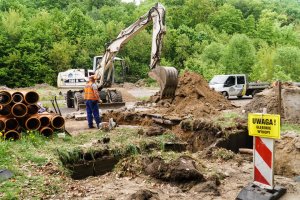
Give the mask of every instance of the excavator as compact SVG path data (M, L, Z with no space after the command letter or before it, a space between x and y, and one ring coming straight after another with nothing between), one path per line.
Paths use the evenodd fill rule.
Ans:
M149 11L128 27L120 32L118 36L108 45L103 56L98 56L94 57L93 67L94 75L98 89L100 93L100 98L101 100L100 107L108 107L116 105L125 105L120 92L114 89L108 89L113 85L115 69L114 64L115 60L123 60L116 57L117 54L125 44L144 29L152 22L153 25L152 38L151 59L149 68L150 68L148 75L159 83L160 87L160 91L159 93L160 99L170 98L174 97L178 82L178 73L175 67L164 67L160 66L160 59L163 37L166 31L165 20L165 9L163 5L157 2ZM84 106L83 94L83 90L78 91L68 90L66 98L68 107L74 107L78 110L82 106ZM58 88L64 88L71 87L70 82L66 75L62 76L67 72L60 72L58 76ZM66 81L69 85L64 85ZM68 70L69 75L72 71ZM71 81L75 84L76 80ZM123 70L127 68L123 66ZM78 82L82 82L82 80Z

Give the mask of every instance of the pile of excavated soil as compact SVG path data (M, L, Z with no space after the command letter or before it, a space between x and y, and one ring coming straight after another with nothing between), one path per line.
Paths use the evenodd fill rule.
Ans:
M248 112L258 113L262 113L263 112L263 108L265 108L267 109L267 113L273 114L277 114L278 112L278 99L276 94L275 93L275 89L273 88L269 89L267 89L255 95L255 96L252 101L245 106L245 110Z
M165 162L162 158L158 157L150 158L146 158L144 162L144 170L146 174L151 176L152 177L166 181L181 183L186 183L191 182L198 183L204 181L205 181L203 174L201 174L197 168L197 167L194 160L191 157L185 156L172 161L168 163Z
M219 112L217 111L233 108L233 105L219 93L209 88L207 81L200 75L196 73L187 71L183 74L179 78L178 86L175 92L175 98L172 100L161 100L157 101L157 107L168 107L165 114L174 115L178 115L182 117L190 116L196 118L206 117L217 114ZM156 99L158 98L152 97L152 101Z
M296 123L300 123L300 89L299 87L289 86L284 85L282 89L281 96L281 115L284 120L289 122ZM273 114L277 114L279 113L278 102L278 92L277 88L270 88L272 89L265 90L262 92L257 94L251 102L245 106L245 110L248 112L255 113L261 113L263 108L267 108L267 113Z
M276 150L274 166L275 168L275 174L293 178L293 177L298 176L299 176L300 172L300 135L296 133L290 132L289 132L282 134L281 140L276 140L275 146Z

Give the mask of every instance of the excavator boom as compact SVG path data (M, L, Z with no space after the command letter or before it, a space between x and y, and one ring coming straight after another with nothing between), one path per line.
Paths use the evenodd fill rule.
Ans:
M96 82L99 88L102 87L105 81L107 81L103 79L105 78L104 74L107 73L107 79L110 79L111 75L113 72L113 62L114 58L122 47L126 43L141 31L146 28L146 26L153 22L152 42L150 69L149 76L154 79L159 83L160 87L160 98L170 98L174 97L177 86L178 80L178 74L176 68L172 67L164 67L160 66L160 59L162 44L163 37L166 31L165 24L165 8L159 3L158 3L149 10L146 14L142 16L134 23L125 29L120 32L117 38L113 40L107 48L100 63L95 70L95 74Z

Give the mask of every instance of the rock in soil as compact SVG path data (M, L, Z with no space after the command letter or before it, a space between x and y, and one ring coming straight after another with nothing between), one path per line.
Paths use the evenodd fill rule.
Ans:
M140 190L133 194L127 199L130 200L159 200L159 198L158 193L150 191L151 190L144 189L142 190Z
M155 136L162 135L166 130L165 128L158 126L152 126L150 127L146 130L144 132L145 135L150 136Z
M191 190L191 192L200 193L205 193L206 195L213 196L220 196L220 191L219 193L218 187L215 181L206 181L208 182L201 183L194 186Z

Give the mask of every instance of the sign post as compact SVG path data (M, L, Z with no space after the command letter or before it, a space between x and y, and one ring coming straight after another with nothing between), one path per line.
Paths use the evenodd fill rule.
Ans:
M280 115L266 114L266 110L264 113L248 113L248 127L249 135L253 137L253 144L254 148L253 153L253 161L254 165L253 176L253 182L243 188L236 199L241 200L259 199L274 200L279 199L286 191L286 189L282 187L274 187L274 143L275 139L280 139Z

